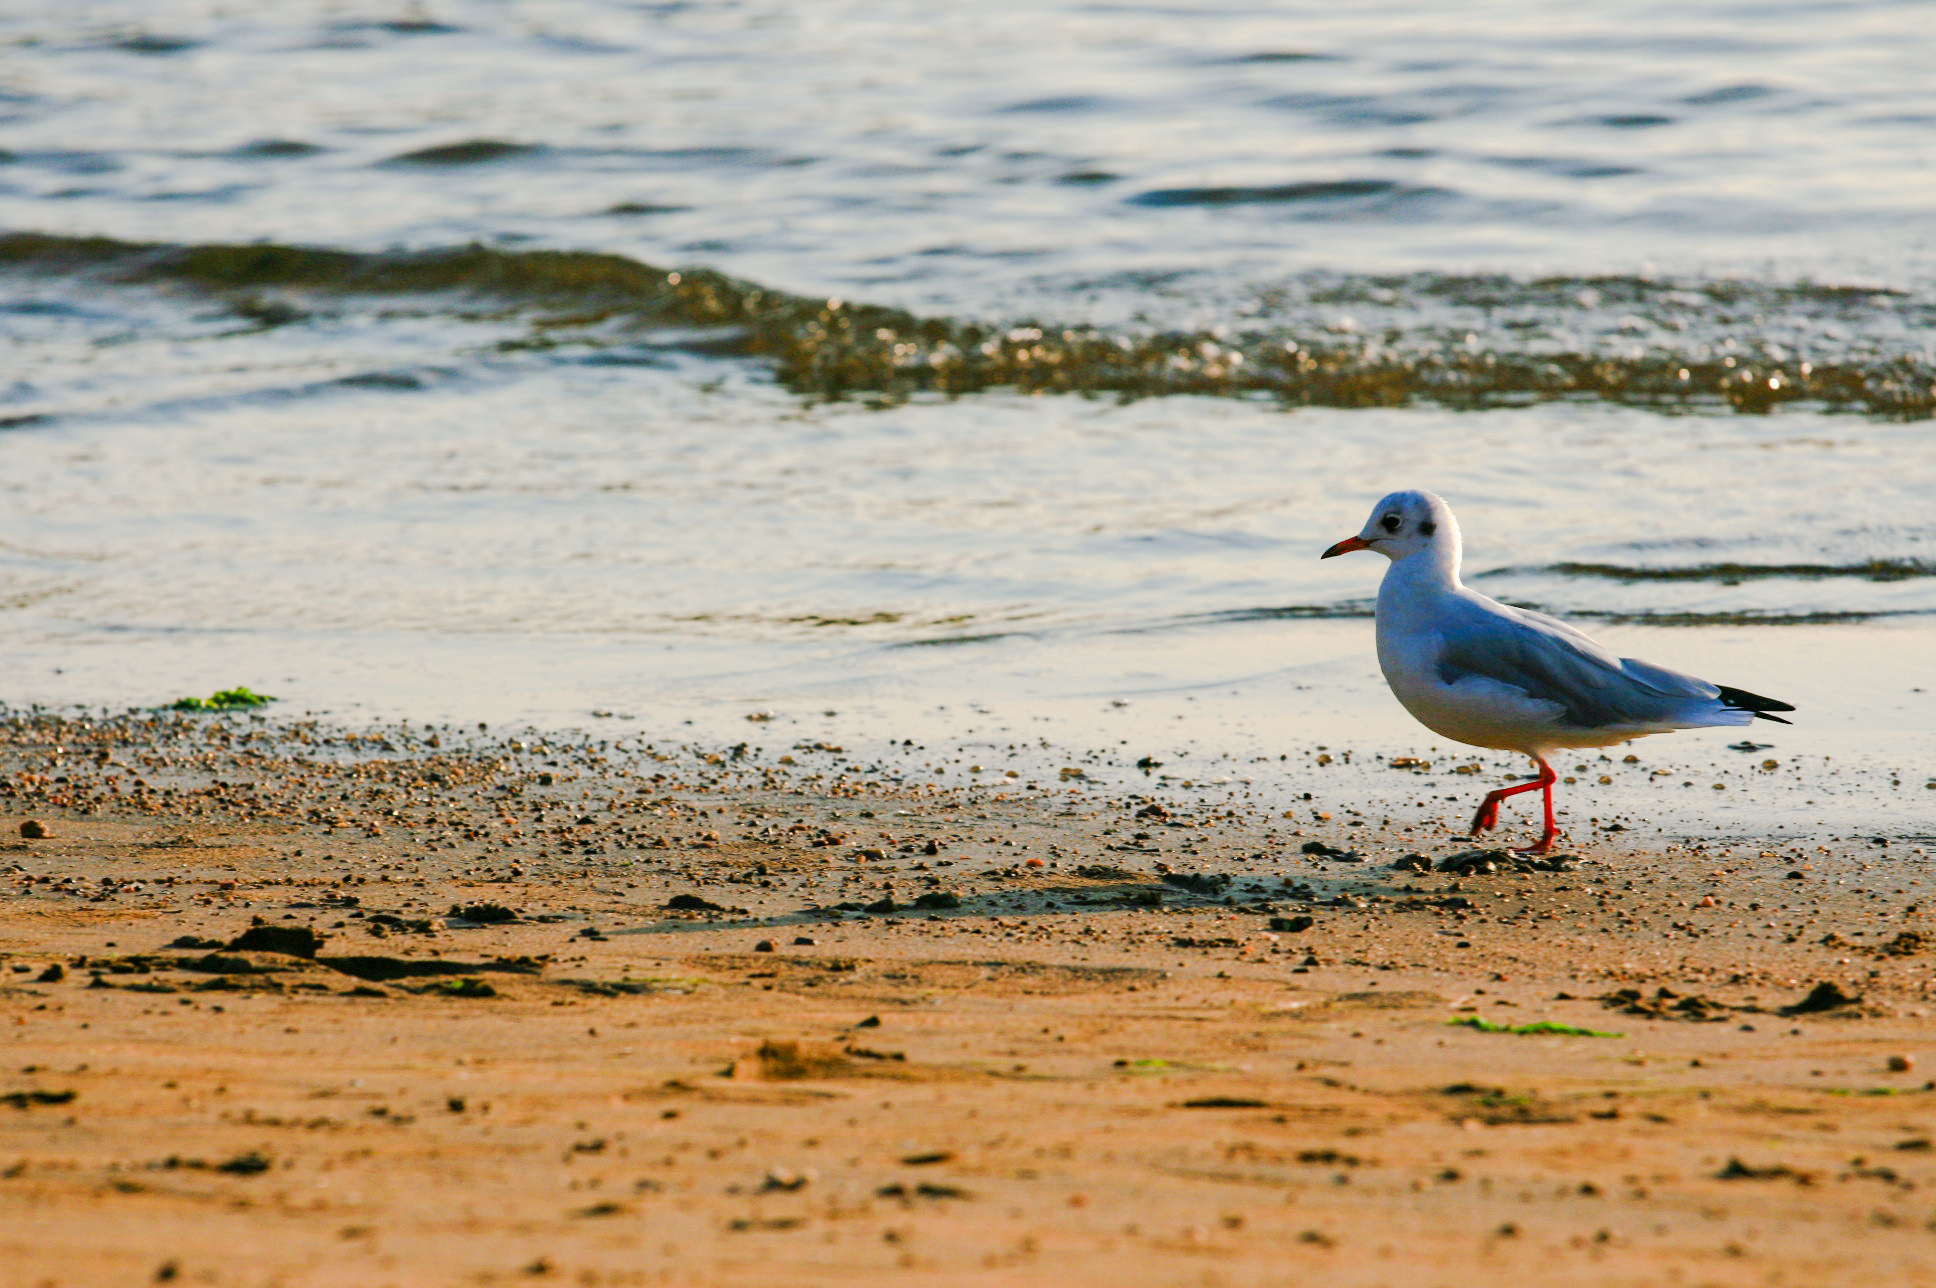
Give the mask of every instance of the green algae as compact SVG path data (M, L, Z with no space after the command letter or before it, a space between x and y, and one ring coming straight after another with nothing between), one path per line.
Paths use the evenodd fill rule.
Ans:
M1482 1032L1528 1036L1550 1035L1613 1038L1623 1037L1623 1034L1596 1030L1549 1021L1540 1021L1516 1026L1498 1024L1477 1016L1468 1016L1453 1019L1447 1022L1451 1026L1469 1027Z
M492 985L476 977L463 977L453 980L438 981L419 991L445 997L458 998L492 998L500 995Z
M183 697L168 705L165 709L179 711L230 711L256 708L277 700L273 695L257 694L243 685L232 689L215 692L207 698Z

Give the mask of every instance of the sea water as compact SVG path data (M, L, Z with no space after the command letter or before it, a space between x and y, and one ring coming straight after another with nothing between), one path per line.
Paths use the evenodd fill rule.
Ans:
M1936 174L1936 27L1918 5L1295 5L768 3L127 3L0 13L0 694L6 702L138 706L242 684L338 719L480 720L772 744L1107 747L1121 759L1239 766L1322 745L1430 750L1377 680L1367 616L1381 560L1316 561L1394 486L1439 490L1465 525L1468 581L1491 595L1571 616L1617 648L1797 704L1797 727L1763 740L1914 779L1936 749L1936 446ZM1645 743L1650 757L1724 757L1730 729ZM1932 793L1889 807L1928 832ZM1829 824L1828 806L1797 803L1786 821Z

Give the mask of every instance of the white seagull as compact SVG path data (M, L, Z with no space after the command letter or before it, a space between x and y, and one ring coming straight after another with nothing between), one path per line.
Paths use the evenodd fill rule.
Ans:
M1639 660L1619 658L1578 630L1550 616L1498 603L1460 582L1461 542L1459 528L1446 501L1429 491L1399 491L1379 500L1361 533L1332 545L1320 558L1373 549L1391 560L1380 587L1376 609L1376 645L1381 669L1394 694L1411 715L1437 734L1466 744L1527 754L1539 768L1537 779L1488 793L1473 818L1474 835L1496 826L1500 801L1539 788L1544 794L1545 826L1540 841L1518 853L1546 854L1558 836L1551 793L1556 776L1546 758L1559 749L1607 746L1647 734L1697 727L1748 725L1755 718L1790 723L1768 712L1795 710L1792 705L1696 678Z

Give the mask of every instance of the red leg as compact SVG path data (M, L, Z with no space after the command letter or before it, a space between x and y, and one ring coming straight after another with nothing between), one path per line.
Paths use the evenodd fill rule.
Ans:
M1544 828L1541 838L1533 845L1519 848L1514 852L1524 854L1547 854L1553 846L1559 835L1554 812L1552 787L1557 778L1554 772L1544 761L1538 761L1542 772L1540 781L1542 785L1544 810Z
M1543 792L1545 812L1545 828L1540 841L1516 852L1539 854L1548 852L1559 835L1554 815L1551 789L1558 776L1542 758L1533 757L1541 772L1535 779L1506 788L1496 789L1486 795L1475 814L1472 829L1474 836L1497 825L1499 803L1509 797L1538 789Z

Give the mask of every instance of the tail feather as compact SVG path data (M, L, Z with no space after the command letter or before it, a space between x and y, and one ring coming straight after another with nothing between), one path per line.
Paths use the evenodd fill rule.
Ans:
M1795 707L1790 704L1724 685L1717 685L1720 700L1723 706L1730 709L1748 711L1755 718L1786 724L1792 723L1768 712L1777 711L1795 711Z

